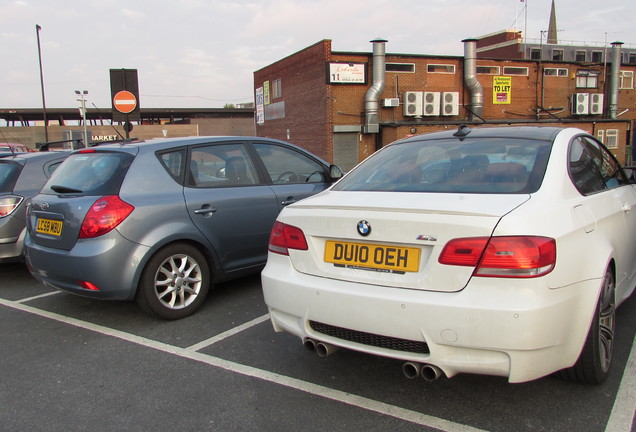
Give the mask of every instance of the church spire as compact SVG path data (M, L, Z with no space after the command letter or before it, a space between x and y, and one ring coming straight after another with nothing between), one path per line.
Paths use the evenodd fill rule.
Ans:
M547 41L548 44L558 44L557 37L556 12L555 11L555 0L552 0L552 4L551 8L549 24L548 30Z

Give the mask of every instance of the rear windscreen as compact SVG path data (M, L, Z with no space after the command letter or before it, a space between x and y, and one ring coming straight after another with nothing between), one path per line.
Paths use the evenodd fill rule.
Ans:
M22 165L14 162L3 161L5 162L0 162L0 192L12 192L16 182L22 169Z
M471 193L508 194L537 192L544 175L552 142L525 139L505 138L469 138L464 140L452 139L412 141L389 146L370 157L334 186L333 190L348 191L390 191L413 192Z
M133 159L132 155L126 153L110 152L96 152L92 153L75 153L68 157L53 174L42 190L42 193L49 194L109 195L117 194L127 171Z

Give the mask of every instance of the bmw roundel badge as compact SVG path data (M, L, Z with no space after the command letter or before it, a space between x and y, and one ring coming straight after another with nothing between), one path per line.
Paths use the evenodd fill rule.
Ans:
M369 223L365 220L360 220L357 225L357 229L358 233L362 236L367 236L369 235L371 231L371 227Z

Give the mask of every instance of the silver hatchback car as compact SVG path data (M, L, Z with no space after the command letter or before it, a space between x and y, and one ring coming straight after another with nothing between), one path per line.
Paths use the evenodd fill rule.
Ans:
M340 169L291 144L276 140L253 137L196 137L109 144L76 151L63 163L27 208L26 262L34 277L49 286L76 294L102 299L136 300L142 309L166 319L178 319L189 315L199 309L212 284L260 271L266 262L268 238L277 215L283 207L323 190L342 175Z

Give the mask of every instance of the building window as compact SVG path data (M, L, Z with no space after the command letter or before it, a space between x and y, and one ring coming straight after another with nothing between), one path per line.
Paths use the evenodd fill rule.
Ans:
M586 60L586 51L575 50L575 61L580 62L585 62Z
M598 140L604 143L605 139L604 137L605 135L605 131L603 130L598 130L597 132L597 136Z
M415 64L409 63L386 63L385 66L385 72L389 72L415 73Z
M614 149L618 148L618 136L619 134L617 129L607 129L605 132L605 138L604 142L605 146L609 149Z
M545 68L544 71L544 75L546 76L550 76L567 77L568 75L568 69L564 68Z
M528 68L526 67L520 67L504 66L503 70L503 74L506 75L513 75L528 76Z
M430 73L443 73L454 74L455 72L455 65L435 64L430 64L428 65L427 66L427 72Z
M636 53L627 53L625 56L625 64L634 65L636 65Z
M476 68L476 72L477 74L498 75L500 74L500 67L498 66L477 66Z
M620 86L619 84L620 89L633 89L634 87L634 71L620 71L619 78L620 82Z
M594 62L599 63L603 62L603 52L601 51L592 51L591 56L591 61Z
M276 79L272 81L272 98L274 99L283 97L282 96L282 80L280 79Z
M563 49L553 49L552 52L552 60L556 61L560 61L564 60L564 54Z
M591 70L578 70L576 77L576 88L598 88L598 80L599 72Z
M530 59L536 60L540 60L541 58L541 50L538 48L531 48L530 51Z

